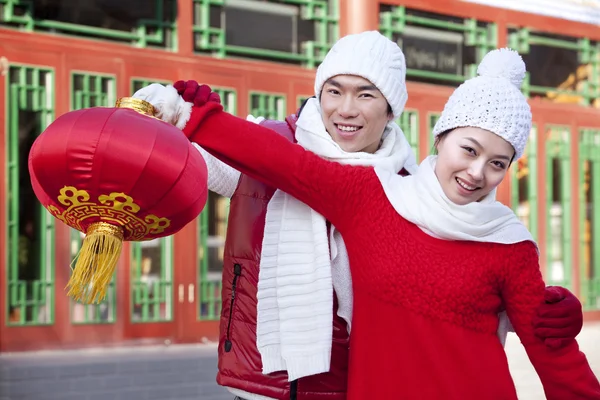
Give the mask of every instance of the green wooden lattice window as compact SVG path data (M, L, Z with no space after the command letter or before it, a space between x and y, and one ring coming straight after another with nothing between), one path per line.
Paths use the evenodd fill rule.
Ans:
M239 56L295 63L312 68L320 63L338 37L338 23L339 19L338 0L275 0L263 1L241 0L194 0L194 12L193 27L195 47L196 51L213 53L216 57ZM265 29L255 29L260 25Z
M559 102L576 102L583 105L589 105L595 100L600 99L600 43L591 41L587 38L576 38L539 33L526 28L510 30L508 38L509 47L517 50L523 55L528 71L522 89L526 96L537 95Z
M116 99L116 85L115 78L111 76L101 75L85 72L71 72L71 109L74 110L99 106L110 107L114 106ZM95 304L85 304L70 299L70 314L71 322L75 324L88 324L111 323L115 323L116 292L115 287L116 273L109 285L106 298L99 303ZM81 247L82 241L84 235L75 229L71 229L70 234L71 266L74 266L75 259Z
M571 207L572 209L570 138L570 131L568 127L554 126L549 126L547 131L546 146L546 223L547 282L552 285L558 285L571 288L572 280L572 260Z
M198 304L198 320L218 320L221 312L221 299L223 256L229 210L229 199L210 192L206 207L198 219L198 285L200 296Z
M456 85L471 77L475 76L477 66L487 52L496 48L498 43L497 26L492 23L481 22L474 19L457 18L446 15L432 14L406 8L402 6L380 5L380 22L379 29L382 34L395 41L402 47L406 58L407 68L406 74L408 79L415 80Z
M580 141L579 145L580 163L579 175L580 179L580 226L581 254L580 261L581 297L584 309L589 310L600 310L600 212L598 208L600 203L600 130L584 129L580 131Z
M7 120L8 124L7 147L7 208L5 216L7 224L8 254L6 274L7 289L5 293L7 309L7 326L46 325L54 323L55 302L54 283L54 219L37 200L31 187L28 169L28 154L34 140L54 118L54 72L48 69L25 66L10 66L7 83Z
M0 25L18 28L29 32L36 31L62 34L127 43L137 47L155 47L176 50L176 0L129 0L125 1L111 0L103 0L99 2L81 1L62 1L46 2L27 0L0 0Z
M234 89L215 87L213 89L211 85L213 91L219 94L224 110L230 114L237 115L237 94Z
M131 242L131 318L132 322L155 322L172 321L173 315L173 236L138 242Z
M286 115L286 101L284 95L271 94L267 93L251 92L250 95L250 114L256 117L264 117L265 119L280 120L284 120Z
M398 118L397 122L403 131L405 136L414 152L417 161L420 161L419 154L419 116L418 111L414 110L404 110L400 117Z
M538 195L537 190L538 176L537 137L537 127L533 126L531 131L524 155L518 160L513 162L511 169L511 205L515 213L531 233L535 240L537 239L538 229Z
M441 115L441 113L434 112L430 112L427 114L428 130L428 140L427 147L430 148L433 153L434 139L433 134L433 130L435 126Z
M72 82L71 91L71 108L74 110L99 106L108 107L114 107L116 100L116 83L114 77L83 72L73 72L71 82Z

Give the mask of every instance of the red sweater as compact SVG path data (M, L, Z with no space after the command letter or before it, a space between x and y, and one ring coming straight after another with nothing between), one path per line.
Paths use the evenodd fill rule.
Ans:
M532 316L543 299L545 285L540 272L537 251L531 242L510 245L442 240L429 236L399 215L389 203L373 168L348 166L324 160L263 127L219 111L219 106L211 104L193 111L191 119L184 131L190 139L238 170L283 190L309 205L336 226L343 236L350 260L354 294L353 329L351 333L348 399L458 400L517 399L504 351L496 335L498 312L505 309L541 380L548 400L600 399L600 385L575 341L560 350L550 350L533 333Z

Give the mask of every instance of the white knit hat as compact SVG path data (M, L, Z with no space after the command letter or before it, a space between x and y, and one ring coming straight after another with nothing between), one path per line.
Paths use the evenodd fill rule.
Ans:
M406 67L404 54L397 44L376 31L368 31L346 36L337 41L327 54L317 70L315 82L315 95L319 99L324 84L329 79L338 75L353 75L363 77L376 86L386 99L391 108L395 118L399 117L403 110L408 96L405 81Z
M530 108L525 97L521 92L520 88L526 72L525 65L520 55L511 49L505 48L491 51L484 57L477 70L478 76L466 81L456 89L447 102L442 113L433 130L434 136L452 129L460 127L476 127L488 130L503 138L515 148L515 159L520 158L523 153L530 133L532 122L532 116Z

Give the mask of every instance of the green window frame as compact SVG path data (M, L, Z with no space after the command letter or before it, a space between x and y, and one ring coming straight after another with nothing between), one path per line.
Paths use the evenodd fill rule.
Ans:
M150 19L139 19L133 29L119 29L79 24L75 21L63 21L71 16L69 15L53 18L36 18L35 0L0 0L0 25L12 27L29 32L49 32L93 39L109 40L121 43L128 43L135 47L145 48L150 47L156 47L176 51L177 47L176 17L177 13L177 0L153 0L155 15Z
M265 119L278 120L284 120L286 116L286 100L285 95L281 94L251 91L249 98L249 107L250 111L249 113L255 117L264 117Z
M71 109L75 110L99 106L112 107L116 101L116 78L112 75L103 74L87 71L71 71ZM70 322L77 325L96 324L107 324L114 323L116 319L116 306L117 302L116 287L116 273L112 279L107 290L107 295L101 302L93 304L86 304L70 299ZM85 235L70 227L71 266L73 266Z
M546 281L551 285L558 285L570 288L572 284L572 220L571 216L572 206L571 175L571 156L570 152L571 140L571 133L569 127L552 125L547 127L547 134L545 146L546 150L546 232L547 276Z
M339 34L339 0L271 0L269 5L264 5L259 2L239 0L193 0L194 11L193 26L195 49L200 52L208 52L220 58L232 56L238 56L296 63L309 68L314 68L321 62L333 44L337 41ZM283 9L298 7L299 21L314 21L314 40L306 40L301 43L300 47L294 51L286 51L227 44L227 33L225 27L215 26L221 24L221 20L227 16L227 5L246 8L250 11L263 11L263 15L268 10ZM277 31L269 33L277 36Z
M154 79L150 78L136 77L137 78L132 78L130 82L130 95L132 95L140 89L149 85L155 83L161 84L166 86L171 84L174 82L169 82L167 81Z
M173 256L173 236L168 236L147 241L131 242L131 255L130 314L131 322L136 323L161 322L169 322L173 320L174 295L173 290L173 273L174 269ZM158 261L158 271L152 267L152 263Z
M226 238L230 199L211 192L206 207L197 220L198 238L198 280L197 285L199 289L200 299L198 303L197 319L201 321L218 320L221 312L221 302L223 251ZM219 264L211 266L211 262Z
M579 145L580 166L579 171L580 187L580 202L579 206L580 214L580 265L581 297L584 310L600 310L600 211L597 206L600 202L600 129L581 129Z
M54 71L48 68L14 64L9 66L6 89L8 134L6 146L7 152L7 209L3 210L7 223L7 258L5 303L6 307L6 326L20 326L53 325L55 316L55 255L55 244L54 219L36 199L33 207L39 218L33 217L31 229L27 228L22 233L20 210L22 203L20 184L23 177L28 178L27 163L23 164L23 159L27 157L31 143L20 143L20 132L29 129L30 134L37 136L54 120ZM35 275L27 279L22 279L22 273ZM35 199L31 193L26 197ZM30 264L31 257L36 257Z
M532 126L528 142L526 146L524 155L521 159L514 161L511 170L511 205L513 210L532 234L533 238L537 240L538 234L538 173L537 138L538 134L536 125Z
M442 15L432 16L423 16L422 12L409 9L403 6L396 6L380 5L379 31L385 36L392 40L397 41L402 48L402 35L407 34L411 31L415 31L414 35L421 31L434 33L438 31L446 36L453 34L461 39L464 47L473 47L475 52L474 63L463 66L463 74L454 74L446 72L437 72L416 68L407 68L406 75L408 80L431 79L454 85L459 84L469 78L476 76L477 66L486 54L498 46L498 32L496 24L484 22L471 18L458 18ZM419 36L423 37L426 34L422 32ZM439 41L444 35L435 40Z
M71 109L74 110L99 106L108 107L113 107L116 102L116 80L115 76L85 71L71 71Z
M305 101L311 97L315 96L313 95L298 95L297 98L296 105L297 103L297 108L299 109Z
M431 149L430 151L433 151L433 147L435 142L433 134L433 130L437 122L441 116L441 112L428 112L427 114L428 130L428 140L427 147Z
M527 27L523 27L508 34L508 45L523 55L529 54L532 46L539 46L563 49L577 51L578 62L582 65L588 64L590 69L586 79L580 81L578 77L574 77L577 82L576 89L561 89L554 87L548 87L533 85L530 83L531 79L530 72L527 72L522 88L523 93L528 97L534 94L545 96L550 94L553 97L560 95L573 96L579 97L581 105L589 106L592 102L600 97L600 42L593 42L588 38L571 38L567 37L555 38L549 37L541 33ZM575 74L579 75L579 71Z
M420 160L419 144L420 138L419 131L419 114L417 110L405 109L398 119L396 121L403 131L403 132L415 154L416 160Z

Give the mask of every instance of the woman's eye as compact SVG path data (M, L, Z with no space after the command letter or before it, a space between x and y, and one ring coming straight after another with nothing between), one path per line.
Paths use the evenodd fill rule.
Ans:
M475 150L471 147L465 146L462 148L469 153L472 154L476 154Z
M493 164L499 168L501 169L505 169L505 164L502 162L498 161L494 161Z

